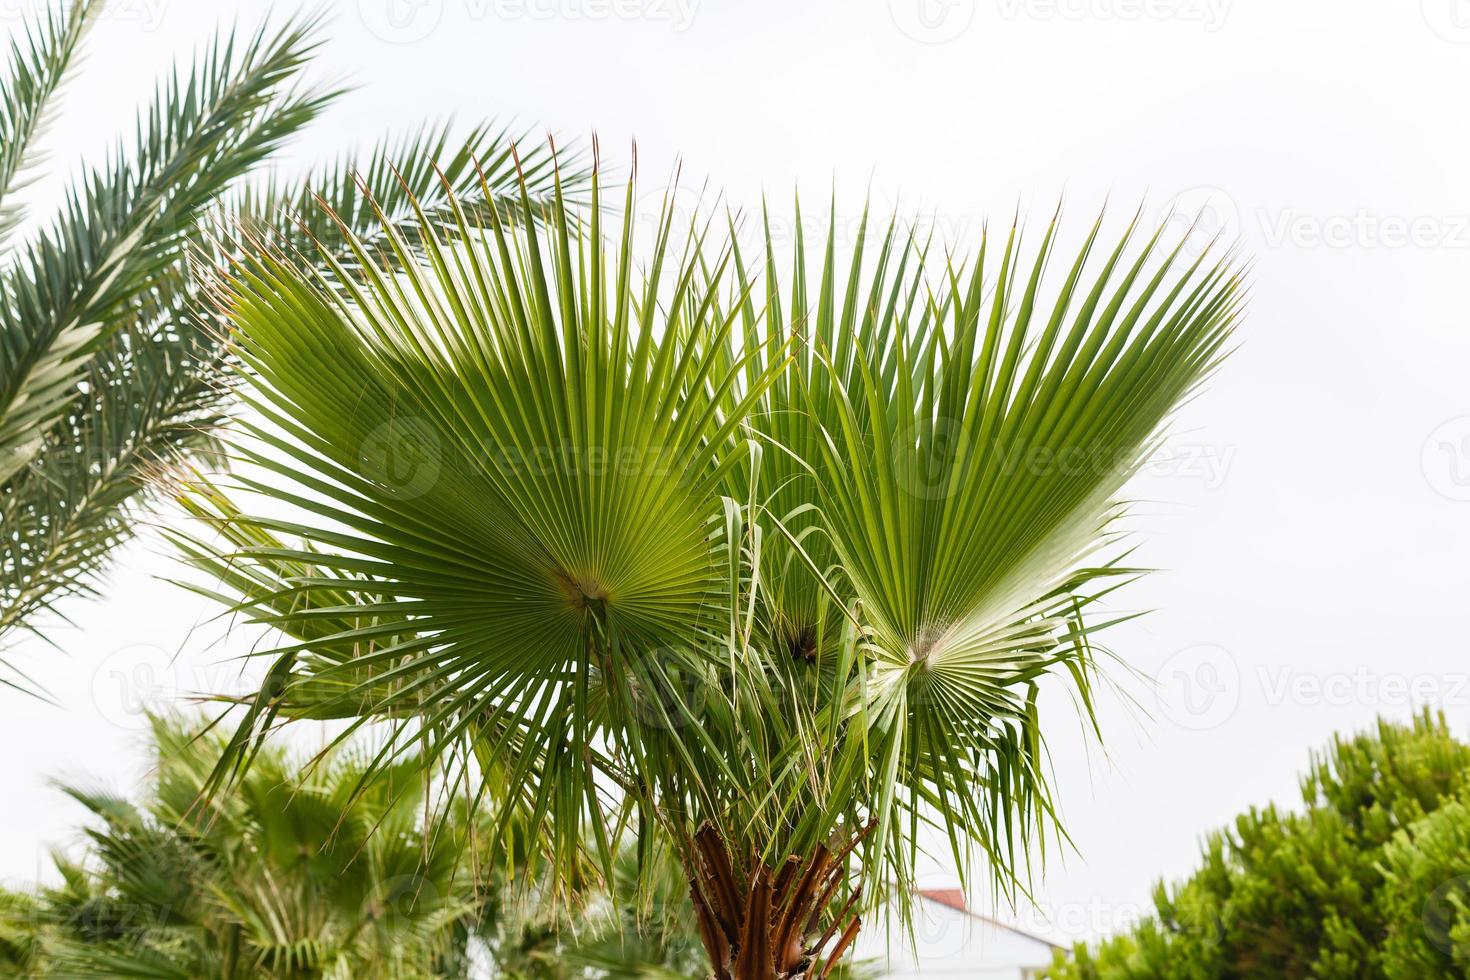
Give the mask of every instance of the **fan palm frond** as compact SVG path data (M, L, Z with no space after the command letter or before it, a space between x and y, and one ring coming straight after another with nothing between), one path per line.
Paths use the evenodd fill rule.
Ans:
M352 678L339 703L360 711L364 695L381 693L364 718L414 717L452 737L434 742L436 752L467 731L503 731L505 739L483 742L482 766L506 770L506 796L532 806L534 833L545 827L557 837L556 854L574 861L588 808L601 820L592 758L562 757L556 746L593 726L589 671L613 686L630 684L641 652L720 628L708 595L718 587L710 515L719 509L720 454L744 414L721 409L740 366L714 371L733 317L715 317L713 289L698 276L694 249L681 256L668 251L673 214L666 211L647 273L635 278L630 208L610 252L602 236L603 209L594 177L589 221L575 223L560 197L545 228L534 225L530 193L522 184L522 222L509 226L492 209L488 229L478 229L455 201L449 236L421 217L416 247L390 226L382 232L405 275L395 278L360 245L354 271L329 261L330 279L271 254L256 255L226 288L241 360L261 382L249 402L268 423L247 428L257 445L237 447L239 458L278 478L297 472L314 508L339 527L322 537L305 524L237 517L260 542L239 555L248 563L295 567L287 616L316 638L279 651L276 697L255 702L241 737L248 739L311 684L318 691ZM261 534L302 537L325 546L308 550L265 546ZM352 628L321 637L315 622L344 626L338 612L350 613ZM324 355L336 366L328 378L308 366ZM273 489L306 504L287 483Z
M1090 713L1094 664L1088 636L1109 623L1089 608L1129 572L1104 550L1120 538L1121 489L1147 457L1171 414L1212 371L1240 311L1239 282L1229 258L1209 264L1202 257L1178 271L1180 249L1159 255L1160 231L1128 257L1134 226L1095 263L1101 218L1076 255L1054 299L1042 300L1043 274L1054 249L1055 228L1049 228L1027 268L1017 229L997 245L986 236L970 269L951 268L929 304L932 330L897 329L877 348L860 334L823 357L807 390L811 416L820 423L816 504L860 615L872 672L866 691L868 723L852 752L873 757L872 784L861 791L875 808L885 849L900 854L921 822L932 818L947 831L962 875L977 847L992 868L1010 878L1040 830L1054 823L1037 703L1039 679L1060 672Z

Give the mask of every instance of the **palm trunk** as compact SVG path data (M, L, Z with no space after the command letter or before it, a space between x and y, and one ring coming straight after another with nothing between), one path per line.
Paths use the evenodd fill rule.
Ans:
M737 868L725 843L713 825L705 823L694 837L694 852L686 861L701 937L712 967L711 980L824 980L849 951L861 927L861 919L854 914L861 890L856 888L823 930L822 922L847 876L847 857L872 829L872 824L853 836L837 855L821 844L807 859L793 854L775 871L756 860L749 867Z

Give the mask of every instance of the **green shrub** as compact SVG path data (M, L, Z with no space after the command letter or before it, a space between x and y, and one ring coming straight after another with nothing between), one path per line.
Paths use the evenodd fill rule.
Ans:
M1200 980L1204 978L1342 978L1470 976L1470 747L1452 737L1443 716L1425 712L1406 725L1381 721L1374 732L1336 739L1326 752L1315 756L1302 783L1303 809L1252 808L1206 840L1201 868L1181 884L1155 887L1155 914L1132 932L1058 958L1049 975L1060 980Z

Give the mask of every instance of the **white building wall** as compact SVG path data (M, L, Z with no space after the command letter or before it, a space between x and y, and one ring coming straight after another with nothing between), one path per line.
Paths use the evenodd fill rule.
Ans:
M888 980L961 980L1032 980L1053 960L1053 948L1044 941L1018 933L991 921L922 898L915 903L917 941L911 947L897 918L866 923L857 943L856 956L885 969Z

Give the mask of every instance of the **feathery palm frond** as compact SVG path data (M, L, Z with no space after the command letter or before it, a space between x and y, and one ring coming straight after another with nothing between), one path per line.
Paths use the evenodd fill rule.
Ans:
M507 127L478 126L462 138L455 138L451 124L441 122L381 143L365 156L349 155L296 181L275 180L247 188L231 205L228 213L254 232L266 228L273 244L295 255L329 252L344 262L352 262L351 246L342 233L349 230L364 246L381 246L384 227L396 228L411 244L420 215L443 231L453 231L454 221L448 204L451 196L476 226L486 223L488 207L496 209L505 221L519 220L518 180L525 179L539 217L551 207L554 155L548 144L530 142ZM587 174L577 166L579 151L574 147L556 156L555 165L567 194L578 195L586 185ZM379 249L376 257L394 259L391 250Z
M137 143L130 151L119 145L107 167L88 173L68 195L55 223L17 251L3 275L3 300L0 304L0 459L5 460L4 479L28 463L39 445L35 436L57 420L75 396L90 353L124 321L124 307L179 258L197 218L225 191L322 110L332 95L292 93L289 89L312 51L308 23L293 23L274 36L262 31L240 46L230 34L221 35L197 60L187 76L175 75L164 82L150 111L139 120Z
M222 369L226 356L203 299L199 268L229 262L219 243L240 226L295 252L323 250L351 262L343 226L371 238L381 218L405 229L417 218L409 201L422 200L432 221L446 205L446 188L460 190L466 210L505 209L516 170L507 130L479 126L460 139L448 125L434 125L298 179L248 180L253 171L338 94L296 89L299 72L315 47L313 20L297 20L273 35L261 31L241 44L225 32L200 56L190 72L167 79L138 127L137 146L115 150L107 166L85 176L50 229L13 254L0 277L0 517L8 534L0 550L0 643L19 631L36 632L43 612L57 617L60 599L89 593L106 555L134 532L148 498L146 474L181 457L212 456L214 427L225 420L230 402ZM34 132L37 92L50 90L98 4L80 3L36 35L55 38L56 53L43 55L39 39L31 44L40 67L17 66L12 124L19 137ZM543 201L551 185L549 152L534 152L519 161L533 194ZM24 675L0 660L0 684L24 685ZM338 218L327 218L317 200L330 204ZM572 173L571 193L586 181Z
M217 393L200 367L214 356L207 347L158 342L129 327L115 335L89 360L84 395L63 421L44 434L46 441L32 464L13 477L0 494L0 521L8 531L0 566L18 586L8 591L0 611L0 634L30 625L42 610L59 615L54 605L59 598L92 592L88 577L108 550L132 534L135 515L129 506L160 462L176 454L205 452L214 445L214 429L224 418Z
M50 9L42 23L29 28L11 41L9 70L0 86L0 253L9 245L6 240L24 220L24 207L14 197L32 178L41 156L32 145L43 134L54 117L54 100L76 56L84 36L104 6L105 0L81 0L66 7Z
M199 58L189 75L169 78L138 127L136 144L129 152L120 143L107 167L89 173L68 196L54 224L11 253L0 275L0 509L7 530L0 561L0 634L34 627L33 617L67 594L86 588L86 577L106 550L129 531L125 505L138 493L140 469L166 452L208 444L197 425L215 413L190 375L206 360L194 325L164 318L187 312L178 264L198 219L223 192L320 110L330 96L299 95L287 90L311 50L307 24L292 24L275 35L257 34L243 46L224 35ZM73 17L91 16L93 5L73 7Z

